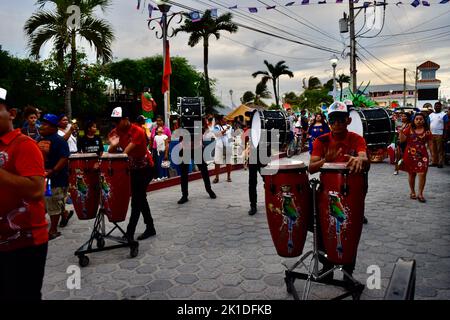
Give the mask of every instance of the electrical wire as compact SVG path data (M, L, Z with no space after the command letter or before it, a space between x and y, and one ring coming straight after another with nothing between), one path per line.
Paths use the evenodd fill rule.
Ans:
M334 49L314 44L311 44L303 42L288 38L284 36L274 34L270 32L268 32L240 23L235 22L236 25L242 28L249 30L267 35L273 37L290 42L309 47L328 52L337 54L339 51ZM188 10L193 11L197 11L202 12L204 11L194 8L178 3L174 1L168 0L167 2L170 4L175 5Z

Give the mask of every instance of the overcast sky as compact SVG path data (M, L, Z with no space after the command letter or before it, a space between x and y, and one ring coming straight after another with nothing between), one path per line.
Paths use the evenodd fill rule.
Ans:
M358 40L372 55L361 49L363 62L357 62L358 82L376 84L403 83L403 68L414 71L416 66L427 60L432 60L441 66L436 77L441 80L441 94L450 97L450 2L439 5L440 0L429 0L429 8L422 5L415 8L409 4L412 0L403 1L403 5L396 5L397 1L388 1L383 30L377 37ZM225 105L231 105L229 90L233 90L233 100L236 105L243 93L248 90L254 91L257 81L251 75L254 71L265 70L264 59L274 64L283 59L294 74L295 78L282 77L280 84L281 93L292 91L300 94L302 78L316 76L325 81L331 78L332 70L329 60L333 53L311 48L241 28L236 34L222 33L223 37L218 41L210 40L209 71L210 77L217 79L216 93ZM232 11L236 22L302 42L308 42L342 52L348 44L348 33L340 34L338 22L344 11L348 12L348 2L336 4L334 0L327 0L327 4L318 5L318 0L310 0L310 5L298 5L301 1L297 0L294 6L286 7L287 0L217 0L213 1L173 0L178 3L201 10L214 7L219 9L219 15L230 10L221 6L230 7L237 4L239 8ZM157 39L154 32L147 29L148 12L147 7L149 1L141 0L141 10L136 9L137 0L112 0L113 4L106 14L99 13L100 17L107 19L113 26L116 36L113 46L114 57L119 59L144 57L162 53L162 41ZM0 0L0 45L11 54L22 57L27 56L26 41L23 31L23 24L37 8L34 0ZM203 71L203 45L192 48L187 45L188 35L180 34L171 39L171 56L185 56L199 71ZM366 21L375 23L375 29L384 22L381 9L375 16L368 11ZM337 72L349 74L349 58L339 57ZM364 21L364 11L356 19L358 32ZM409 71L406 82L414 86L414 73ZM361 32L368 31L365 36L377 35L378 31L365 28ZM50 46L46 46L41 52L43 58L47 57ZM249 13L248 7L258 7L258 13ZM272 6L277 5L277 9L267 10L264 4ZM186 10L173 5L172 12ZM153 12L153 17L159 16L159 12Z

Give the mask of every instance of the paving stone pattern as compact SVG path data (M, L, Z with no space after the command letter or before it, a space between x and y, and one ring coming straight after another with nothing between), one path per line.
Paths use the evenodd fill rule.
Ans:
M124 248L90 254L90 264L81 270L81 290L67 290L67 267L79 264L74 252L88 239L94 221L79 221L75 216L66 228L61 229L63 236L50 242L43 289L43 299L95 299L102 300L125 299L250 299L289 300L293 297L287 293L284 281L284 264L290 266L299 259L287 259L278 256L272 243L265 213L263 184L260 178L258 184L258 213L253 216L248 216L248 171L232 171L232 183L225 182L225 175L221 175L221 182L212 185L218 197L214 200L209 198L204 189L202 179L189 183L189 202L183 205L176 204L180 196L180 187L177 186L149 193L148 197L157 232L156 236L140 242L139 255L135 258L129 258L129 248ZM425 194L428 201L424 204L409 198L407 175L403 172L393 177L393 167L386 163L372 165L369 176L369 192L366 199L366 215L370 222L363 228L354 278L365 284L368 277L367 267L374 264L380 266L382 282L380 290L364 290L361 299L382 299L396 260L400 257L417 259L416 299L450 299L450 167L429 169ZM328 299L340 293L341 289L313 283L310 299ZM312 237L309 233L304 251L311 249ZM296 284L297 290L302 290L304 282L297 279ZM137 235L145 228L140 218ZM299 158L307 162L309 156L302 154ZM341 277L336 271L335 278Z

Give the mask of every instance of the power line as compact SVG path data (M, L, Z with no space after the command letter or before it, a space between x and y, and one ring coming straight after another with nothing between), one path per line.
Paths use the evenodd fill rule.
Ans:
M406 32L394 34L382 35L378 36L380 37L392 37L405 35L412 34L427 32L432 31L438 30L450 27L450 25L446 25L444 26L428 29L411 32Z
M357 43L357 45L371 56L386 66L394 70L403 71L403 69L395 67L392 67L394 66L388 64L380 59L374 55L360 44L361 43ZM414 73L416 73L412 71L407 69L408 72Z
M279 35L274 34L270 32L268 32L240 23L235 22L236 25L242 28L267 35L273 37L283 40L301 45L306 46L320 50L329 52L334 53L339 53L339 51L331 48L325 47L319 45L315 45L299 41L292 39ZM202 12L204 11L194 8L172 1L169 0L168 3L174 5L178 6L185 9L192 11L197 11Z
M306 60L313 61L317 61L317 58L303 58L287 56L282 55L267 51L260 49L250 45L244 43L237 40L232 39L226 36L222 35L222 37L228 40L236 43L243 46L247 47L256 51L262 52L268 54L288 59L305 61Z
M243 13L239 13L239 16L243 16L244 17L246 21L251 20L256 21L257 24L261 24L268 27L276 30L282 33L283 34L287 34L294 37L308 42L314 45L322 47L326 47L322 45L312 41L312 40L302 37L301 37L296 34L287 31L285 29L295 30L293 29L287 26L281 24L272 20L265 20L276 24L277 24L283 27L284 29L281 29L273 25L270 25L258 18L254 17L254 16ZM210 0L210 2L212 2L228 10L228 12L232 12L236 14L238 13L235 11L230 11L227 6L223 4L218 2L219 1ZM212 8L214 7L210 4L206 4L203 0L198 0L196 1L204 4ZM298 30L294 31L298 33ZM243 11L242 9L239 10Z

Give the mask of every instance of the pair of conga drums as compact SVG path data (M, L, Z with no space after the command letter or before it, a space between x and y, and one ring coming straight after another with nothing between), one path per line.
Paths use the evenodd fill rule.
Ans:
M101 204L105 214L110 222L121 222L125 220L128 208L131 193L130 182L130 172L127 154L113 154L105 153L100 157L94 153L79 154L74 154L69 157L69 191L76 214L80 220L85 220L94 219L97 214L99 204Z
M353 263L357 253L357 248L362 230L364 211L364 201L366 189L366 183L365 174L350 174L345 163L325 163L320 170L320 186L317 192L316 203L313 204L312 190L309 183L306 165L302 161L285 159L270 163L262 172L264 177L265 187L266 212L270 231L278 255L285 257L296 257L302 254L308 230L308 225L312 224L314 205L316 205L321 234L320 235L330 262L337 265Z

